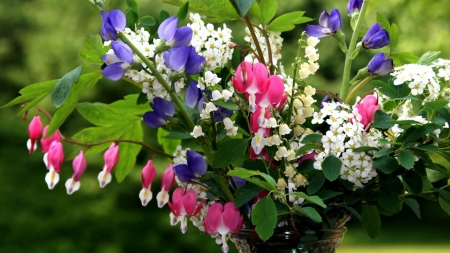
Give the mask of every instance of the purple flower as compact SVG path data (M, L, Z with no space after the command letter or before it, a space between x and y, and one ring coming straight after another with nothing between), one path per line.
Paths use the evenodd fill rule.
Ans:
M121 79L127 70L131 65L133 61L133 52L131 48L122 41L114 41L111 43L114 54L107 53L101 57L103 61L107 66L103 69L102 74L107 78L114 81Z
M205 59L201 56L197 54L193 46L182 46L184 47L173 48L168 51L164 52L163 56L166 66L171 69L178 72L183 72L187 75L191 75L200 73L204 64L205 64Z
M145 122L149 127L154 128L158 128L167 124L168 120L167 116L173 116L175 113L175 106L172 104L173 103L162 98L156 97L150 105L152 107L153 111L147 112L144 114L143 118Z
M197 87L198 82L194 80L190 82L187 89L186 88L185 99L186 105L191 108L194 108L203 97L203 93L201 89Z
M117 33L118 31L122 31L125 29L126 25L126 18L123 12L119 10L110 10L108 14L102 10L101 13L103 24L101 28L101 32L100 32L103 39L103 40L107 41L112 40L116 40L117 38Z
M368 69L371 74L375 76L384 76L389 74L393 67L393 60L388 58L381 51L374 56L368 64Z
M173 169L175 173L178 177L180 181L185 182L189 182L193 179L199 177L201 177L206 173L207 169L207 164L203 156L196 152L189 150L187 150L187 164L180 164L173 167Z
M331 35L336 32L336 31L342 27L342 19L339 11L335 8L331 10L330 15L325 9L321 14L319 20L319 25L307 25L305 29L306 33L310 36L318 38L320 38Z
M193 32L191 28L187 26L182 26L184 27L177 28L178 24L178 18L173 16L160 23L161 24L158 29L158 35L161 40L165 39L167 45L173 48L187 46L190 42L193 36Z
M385 46L390 43L390 40L388 32L384 29L382 29L382 27L379 23L374 23L369 29L366 33L362 40L362 44L364 48L369 49L376 49L381 48Z
M347 7L348 13L353 13L355 10L360 11L362 7L362 5L364 1L365 0L349 0Z

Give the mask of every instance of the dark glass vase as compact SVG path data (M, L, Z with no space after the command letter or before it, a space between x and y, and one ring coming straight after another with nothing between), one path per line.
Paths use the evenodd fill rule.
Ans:
M341 229L315 230L280 232L275 234L265 242L260 239L254 230L242 230L238 233L232 234L231 239L240 253L334 253L341 241L346 230L345 227Z

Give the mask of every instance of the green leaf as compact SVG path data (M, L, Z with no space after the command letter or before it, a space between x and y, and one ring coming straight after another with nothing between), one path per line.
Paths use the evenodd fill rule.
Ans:
M179 18L179 21L184 21L182 20L186 19L189 9L189 1L186 1L180 8L175 16Z
M1 107L0 108L5 108L14 105L23 103L31 100L43 95L44 94L49 94L50 92L58 81L59 80L51 80L45 82L29 85L21 89L19 92L21 95Z
M273 234L277 223L277 212L275 204L269 193L268 195L260 200L255 206L251 213L251 219L253 224L256 225L256 229L255 229L261 240L265 241L270 238Z
M381 220L376 206L373 205L363 204L362 209L362 222L364 227L371 238L374 239L378 234L380 230L381 226Z
M241 17L245 16L252 6L254 4L255 0L235 0L236 3Z
M380 80L373 80L371 83L378 89L379 89L381 93L391 98L396 98L397 96L396 90L390 85Z
M268 29L272 31L278 32L282 32L287 31L294 29L296 24L299 24L308 22L312 20L312 19L307 17L303 17L304 11L295 11L293 12L287 13L280 16L275 19L268 25Z
M324 174L319 172L314 176L312 177L307 187L307 192L310 196L311 195L315 193L319 190L321 189L325 182L325 176L323 175Z
M263 181L258 178L252 177L254 178L246 178L245 180L251 183L259 186L271 192L277 192L277 190L275 186L265 181Z
M259 175L259 173L258 171L243 169L245 168L241 168L237 167L239 168L235 168L229 171L228 171L227 175L230 176L235 176L244 179L250 178L250 177Z
M128 8L125 13L126 19L126 27L128 27L133 30L135 30L135 27L138 22L139 17L138 16L138 12L131 8Z
M193 136L189 134L191 133L179 131L175 131L171 130L168 135L165 136L166 139L192 139L193 137Z
M86 128L72 136L72 139L79 142L91 144L105 141L106 140L113 140L117 139L121 137L125 131L123 127L118 127L114 126L112 127L92 127ZM96 154L101 152L107 149L111 144L110 142L107 143L90 147L86 150L84 146L75 145L73 154L78 155L78 151L82 149L85 150L85 156Z
M418 127L414 127L414 131L413 131L406 135L405 134L400 137L405 137L403 138L398 138L398 141L402 141L404 143L414 142L426 135L434 131L435 130L440 128L440 126L436 124L426 124Z
M146 15L148 16L144 16L139 19L138 24L138 25L147 26L155 26L156 22L154 18L155 17L150 16Z
M441 195L440 195L438 199L438 201L442 209L449 215L450 215L450 201L445 198Z
M423 108L427 113L427 118L428 120L432 120L436 115L436 112L440 110L445 107L448 103L448 100L442 99L438 100L437 100L429 102L425 102L424 106L423 104Z
M399 53L394 53L389 56L392 60L393 59L394 66L401 66L406 64L415 63L419 60L419 57L415 55L411 52L397 52Z
M138 5L136 1L137 0L126 0L127 7L131 9L137 13L139 13L139 10Z
M235 196L235 201L236 208L239 208L250 201L258 194L264 189L262 187L252 184L247 184L237 189L234 194Z
M80 57L86 61L86 62L96 64L102 66L104 63L101 58L101 57L107 53L108 49L108 47L104 46L103 43L102 39L100 35L96 34L97 35L90 35L86 38L84 42L84 46L83 50L79 53Z
M427 169L426 170L426 176L429 180L432 183L436 182L445 178L447 176L443 173L435 170Z
M377 158L384 156L392 152L397 148L395 147L386 147L388 148L383 148L380 150L374 153L374 157Z
M218 150L214 153L212 161L212 168L218 168L227 167L234 162L242 158L247 150L248 146L249 139L227 139L219 143Z
M74 69L62 77L56 84L53 88L51 95L51 100L53 105L57 108L59 108L66 100L69 96L70 92L71 92L72 84L77 82L80 76L83 66L78 66L78 67Z
M230 1L228 0L189 0L189 11L194 13L198 13L203 16L205 16L208 20L208 22L220 22L228 20L236 20L241 18ZM164 3L166 3L178 6L182 6L186 1L176 0L163 0ZM162 22L162 20L159 21Z
M409 171L405 171L401 176L403 180L409 187L411 192L418 194L422 192L423 186L423 181L420 175L415 172L416 171L410 170Z
M420 57L420 58L417 63L419 64L426 65L431 65L434 61L438 59L441 52L439 51L430 51L425 53Z
M134 166L136 161L136 157L139 153L141 149L141 145L130 143L121 142L117 145L119 145L119 161L115 167L115 175L118 182L120 182L124 180L126 176L130 173ZM135 123L131 124L127 127L125 129L122 139L137 141L143 141L143 134L142 125L140 121L136 121Z
M402 204L401 200L397 194L391 192L389 193L380 195L377 199L378 204L383 208L387 210L392 212L397 213L401 210L401 204Z
M305 144L308 143L313 143L320 142L323 136L322 134L310 134L306 135L302 140L301 143Z
M261 21L260 9L258 1L254 1L253 5L250 7L252 8L250 8L248 13L252 15L257 19L260 21Z
M419 204L418 204L417 200L416 200L412 198L405 198L404 201L405 204L411 208L411 209L419 219L421 219L420 208Z
M390 26L391 28L389 20L384 16L381 13L377 12L376 18L376 22L380 24L381 25L383 29L388 30L386 31L390 32Z
M229 103L222 100L217 100L212 103L216 105L222 107L229 110L235 110L237 107L237 105L233 103Z
M389 29L390 45L389 43L390 48L390 52L393 52L398 44L399 40L399 31L398 26L394 23L393 22Z
M125 99L118 100L110 104L109 105L109 109L110 109L117 113L137 116L141 118L143 114L151 110L147 103L143 104L137 104L136 101L137 100L139 95L137 94L131 94L133 95L128 95L123 98Z
M78 81L74 86L69 96L65 102L55 113L51 121L48 129L47 136L51 136L62 124L69 115L75 108L78 101L81 95L92 88L102 76L101 73L95 72L85 74L81 75Z
M21 109L17 115L21 115L32 108L45 98L50 92L47 92L37 97L28 103Z
M407 169L412 169L414 165L415 159L415 158L414 154L410 151L406 150L402 150L402 151L398 153L398 157L397 158L400 165Z
M297 156L302 155L306 152L312 150L323 150L323 147L319 146L320 145L310 144L305 144L305 145L298 149L296 153Z
M274 178L269 175L265 173L260 172L259 175L260 176L264 178L267 182L274 186L278 185L277 184L277 183Z
M326 157L324 161L322 163L322 170L324 175L328 180L332 181L336 180L339 176L340 174L340 170L342 166L342 161L334 155L329 155L331 156Z
M358 148L353 149L353 152L360 152L373 151L377 151L380 149L376 147L367 146L363 146Z
M263 26L267 25L272 19L275 15L278 7L278 0L261 0L260 9L261 22Z
M162 146L165 153L169 154L173 154L175 151L178 145L181 145L181 140L179 139L167 139L164 137L170 133L170 132L167 131L160 127L157 131L157 137L158 143Z
M161 10L159 16L159 22L161 23L165 20L171 16L167 11L163 10ZM183 5L178 5L181 6Z
M388 156L385 156L378 158L373 161L373 166L381 171L386 174L389 174L393 172L397 169L398 165L397 159L393 158L395 157Z
M306 207L294 206L294 209L300 213L301 214L309 218L314 222L316 223L320 223L322 222L322 218L318 212L317 211L317 210L312 207Z
M319 206L323 208L326 208L326 206L322 199L320 197L316 196L310 196L302 192L293 192L288 194L293 195L294 195L304 199Z
M137 120L141 118L135 116L119 113L111 109L110 109L109 105L101 103L78 103L77 108L78 112L87 120L91 123L98 126L110 126L127 124L127 122Z
M353 208L349 206L344 206L345 208L351 212L353 216L357 218L358 220L362 221L362 218L360 214Z
M324 201L330 199L334 198L335 197L344 194L341 192L334 191L328 190L324 190L316 193L316 195Z
M386 113L380 110L377 110L374 115L374 127L376 128L383 129L387 129L394 126L396 124L386 122L393 119Z

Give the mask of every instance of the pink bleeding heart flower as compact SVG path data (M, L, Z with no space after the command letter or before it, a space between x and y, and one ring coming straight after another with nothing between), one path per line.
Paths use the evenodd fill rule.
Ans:
M161 208L166 204L168 203L169 199L169 192L173 186L175 181L175 174L173 168L173 164L169 164L165 171L163 172L162 179L161 191L157 194L157 197L158 207Z
M233 83L235 88L238 93L246 93L249 95L248 98L250 110L252 112L256 111L255 94L260 93L266 93L269 83L267 82L268 76L268 71L265 65L261 63L257 63L253 64L244 61L237 68L235 77L232 78Z
M139 197L143 206L146 206L148 203L152 198L152 193L150 189L151 188L151 184L155 178L157 173L152 161L153 160L149 160L147 164L143 169L141 174L142 180L142 187L143 187L139 194Z
M266 120L270 119L272 115L269 108L261 108L260 106L256 106L256 108L255 112L250 115L250 129L251 133L256 133L261 128L262 128ZM270 128L267 128L265 133L265 137L269 135L270 133Z
M224 205L217 202L210 206L206 217L204 221L205 229L208 234L212 234L219 233L222 237L222 252L226 253L230 250L226 242L228 234L237 232L241 229L243 221L243 217L240 213L239 209L236 208L234 202L228 202Z
M50 146L53 141L57 141L57 142L61 141L61 136L58 130L51 136L47 138L46 137L48 130L49 126L48 125L44 127L44 128L41 140L41 145L42 151L43 153L47 153L49 150Z
M378 103L378 99L376 95L369 95L365 97L361 103L355 105L355 107L357 111L357 119L360 123L364 125L364 129L367 131L370 126L373 122L374 115L376 111L380 109L380 105Z
M39 116L35 116L31 121L28 127L29 139L27 143L27 147L29 151L30 155L31 153L32 155L37 148L37 140L39 137L42 131L43 126Z
M119 159L119 146L114 143L112 143L106 152L105 152L103 157L104 159L105 164L102 171L99 173L98 177L99 183L101 188L105 187L107 184L111 182L111 177L112 179L111 173L115 165L118 163Z
M173 220L171 224L174 225L181 221L181 225L180 229L183 234L187 231L187 220L186 216L195 216L199 212L203 205L201 202L197 204L197 196L196 192L192 189L186 191L181 188L177 188L174 192L172 196L172 203L169 201L168 205L173 215Z
M61 169L62 163L64 160L64 155L62 143L58 141L53 141L51 144L46 156L44 156L44 160L46 163L47 169L50 171L45 175L45 180L48 185L49 189L53 189L55 185L59 182L59 173Z
M87 167L87 162L85 158L84 153L81 149L79 153L77 156L73 161L72 163L72 167L74 172L72 178L68 179L65 184L67 190L67 194L71 195L75 191L79 190L80 186L80 182L79 181L82 175L85 171Z
M268 87L266 92L262 93L256 94L256 104L262 107L262 108L266 108L270 106L274 107L275 106L279 103L282 98L284 94L284 84L282 80L279 76L275 75L273 75L268 78L266 82Z

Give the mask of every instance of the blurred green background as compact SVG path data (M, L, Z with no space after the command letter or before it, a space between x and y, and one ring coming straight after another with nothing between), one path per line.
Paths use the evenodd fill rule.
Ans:
M104 189L99 189L96 177L103 165L101 155L88 157L88 169L81 181L81 189L71 196L67 196L64 182L72 175L71 162L66 162L61 173L61 182L50 192L44 180L46 171L40 151L30 156L26 148L28 121L36 112L30 111L27 122L22 120L22 115L16 116L19 106L0 110L0 242L0 253L39 252L56 252L61 253L84 252L114 253L137 252L222 252L208 235L202 235L191 225L183 236L178 226L170 227L168 208L158 209L154 200L146 207L141 206L138 194L141 188L140 171L149 155L144 152L138 157L138 164L129 177L120 184L114 181ZM85 1L35 0L1 0L0 5L0 105L4 105L18 95L18 90L26 85L60 77L82 63L78 54L87 35L98 33L101 25L100 16ZM348 222L348 231L338 253L363 252L450 252L450 219L439 207L437 203L423 202L427 205L422 208L422 220L417 219L407 207L396 217L383 217L381 235L374 240L369 239L358 221ZM399 25L401 38L397 51L413 51L417 56L427 51L442 51L442 58L449 58L450 18L450 1L441 0L427 1L392 0L388 1L372 1L367 27L375 20L375 9ZM342 68L343 56L331 38L324 38L319 46L320 60L319 74L307 82L336 92ZM294 1L280 0L280 12L299 10L307 10L306 16L317 18L322 10L337 7L343 15L345 27L349 27L345 8L347 1L343 0L328 1L324 0ZM109 103L139 90L125 83L102 80L96 87L83 97L83 101L99 101ZM161 4L160 0L137 0L140 6L140 15L152 15L157 17L161 7L175 15L176 8ZM287 45L283 51L286 70L290 72L289 50L295 50L295 44L303 28L283 34ZM89 124L75 112L61 130L64 135L70 136ZM365 66L375 52L361 54L355 61L354 71ZM125 10L125 0L106 1L105 9L120 8ZM50 111L54 111L48 99L39 105ZM155 193L160 189L158 180L152 185ZM240 30L241 23L235 22L232 27ZM66 147L66 154L70 152L70 147ZM237 252L233 246L230 252ZM164 166L158 168L161 172Z

